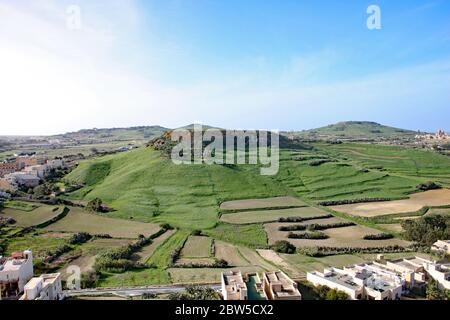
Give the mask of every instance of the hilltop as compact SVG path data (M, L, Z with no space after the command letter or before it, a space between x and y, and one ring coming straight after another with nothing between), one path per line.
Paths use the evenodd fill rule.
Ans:
M320 140L332 139L360 141L381 140L406 140L413 139L418 132L415 131L397 128L383 125L375 122L363 121L345 121L319 128L297 132L291 133L295 136L305 139Z

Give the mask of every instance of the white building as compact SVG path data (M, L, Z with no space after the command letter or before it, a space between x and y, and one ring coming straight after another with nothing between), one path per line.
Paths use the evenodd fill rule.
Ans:
M33 276L33 258L31 250L26 250L28 251L13 253L11 257L6 258L0 257L0 300L9 297L15 297L22 293L26 284Z
M25 172L16 172L5 176L5 179L14 185L14 184L27 187L29 188L33 188L39 185L40 181L40 178L35 175L32 175Z
M299 292L297 283L294 281L283 272L281 271L276 271L272 272L263 272L263 285L265 293L269 300L301 300L302 298L301 293Z
M222 293L224 300L246 300L248 299L246 283L245 285L242 275L241 271L229 271L221 273L221 285Z
M331 268L325 269L323 273L317 271L307 272L307 280L316 286L320 285L345 292L353 300L390 300L399 299L405 285L405 281L394 272L380 268L375 265L362 264L344 268L345 269Z
M61 278L61 273L56 273L54 274L45 274L38 277L33 278L25 285L24 289L24 293L20 299L21 300L61 300L63 297Z
M440 264L438 264L433 262L431 263L425 263L424 265L425 269L429 276L438 282L440 288L450 290L450 265Z
M443 252L447 254L450 254L450 240L438 240L432 245L431 249L435 251Z
M36 165L32 166L29 166L24 168L23 172L41 179L45 178L49 170L47 165Z

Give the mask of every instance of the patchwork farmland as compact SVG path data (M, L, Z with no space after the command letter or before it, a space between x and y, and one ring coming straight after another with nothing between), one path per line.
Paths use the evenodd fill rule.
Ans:
M417 211L425 207L433 207L446 206L450 205L450 189L441 189L439 190L433 190L420 193L412 194L408 199L391 201L374 202L332 206L330 208L336 211L363 217L375 217L385 215Z

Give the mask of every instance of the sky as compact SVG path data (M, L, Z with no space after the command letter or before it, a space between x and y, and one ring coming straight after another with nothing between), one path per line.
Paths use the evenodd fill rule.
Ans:
M62 133L87 128L97 128L157 125L173 128L196 122L228 128L295 130L309 129L341 121L365 120L408 129L434 131L440 128L450 131L450 0L365 1L237 0L54 0L0 0L0 135L37 135ZM380 9L380 29L369 29L366 22L374 13L366 11L373 4Z

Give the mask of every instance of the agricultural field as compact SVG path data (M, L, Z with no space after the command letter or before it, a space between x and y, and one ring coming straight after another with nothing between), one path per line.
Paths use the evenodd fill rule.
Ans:
M217 240L215 242L215 255L217 259L222 259L228 262L228 265L233 267L240 266L248 266L250 263L242 254L237 246L221 241Z
M39 231L33 233L24 235L19 237L15 237L13 241L9 241L6 246L4 254L9 255L14 252L27 250L31 249L34 257L38 260L44 259L48 252L53 250L65 244L70 235L64 235L56 233L51 233Z
M185 266L191 264L213 265L215 261L213 257L213 242L211 238L203 236L189 236L182 249L180 255L179 259L177 259L176 264L178 266Z
M450 208L432 208L425 214L428 215L435 215L450 216Z
M149 236L155 233L159 230L159 226L149 223L145 223L134 221L128 221L111 218L95 214L88 213L81 208L76 207L72 207L66 217L44 228L49 231L78 233L76 232L86 232L92 234L107 234L116 238L136 238L140 235Z
M322 216L326 214L326 213L319 209L312 207L299 207L301 208L280 209L270 210L248 211L239 212L233 213L222 214L221 221L228 223L235 224L242 224L259 223L279 221L277 220L280 218L296 217L307 218Z
M181 252L181 258L203 258L211 256L212 246L212 242L211 238L202 236L190 236L185 243Z
M95 239L83 244L79 246L76 250L79 257L74 260L70 262L60 270L64 279L68 277L71 274L67 271L70 266L78 266L83 274L92 270L97 256L97 255L110 249L119 248L127 245L132 243L132 240L122 239Z
M39 206L33 205L28 206L30 207L21 206L17 206L14 208L7 207L3 209L0 213L0 217L8 217L13 218L16 222L15 226L22 227L29 227L39 225L52 219L58 216L64 210L64 206L52 206L40 204ZM18 209L16 208L27 208L26 210Z
M379 234L381 231L361 225L359 225L321 230L321 232L327 235L329 239L292 239L288 238L289 232L279 230L279 226L285 226L292 225L292 223L270 223L265 225L265 227L268 237L269 244L272 244L279 240L287 240L297 247L312 247L316 246L337 247L353 247L357 248L366 247L379 247L396 245L403 246L407 246L411 243L400 239L374 240L364 240L363 237L367 235ZM334 220L335 218L330 218Z
M252 209L271 208L294 207L298 207L307 206L304 202L296 198L292 197L273 197L275 198L255 199L238 200L230 201L226 201L220 205L220 209L225 210L237 210Z
M392 199L389 204L427 196L427 192L416 194L418 184L433 180L445 187L450 186L450 159L432 152L396 147L344 143L337 145L317 142L310 148L291 150L281 149L279 173L273 177L261 176L257 166L241 165L230 166L214 165L179 166L173 164L166 156L151 148L140 148L129 152L83 161L65 178L65 182L81 184L85 187L63 197L85 204L92 199L99 198L114 211L104 215L95 215L73 208L66 217L44 229L55 234L84 231L94 234L109 234L115 238L136 239L139 234L150 235L159 230L158 224L167 223L176 228L161 235L137 253L140 262L147 264L148 268L131 270L120 274L104 272L99 285L103 287L114 286L136 286L153 284L217 282L221 271L239 267L243 272L281 269L296 276L311 268L333 265L338 266L366 261L363 255L343 255L320 258L305 257L299 254L287 255L275 253L268 247L277 240L288 240L297 246L366 247L399 245L404 247L410 243L398 238L383 240L363 240L363 236L389 231L398 237L400 222L395 220L379 225L362 215L354 217L315 207L322 201L380 198ZM350 220L359 224L352 226L322 230L330 238L322 240L287 239L288 232L280 232L278 218L307 218L324 216L333 213L336 217L299 222L294 224L327 224ZM88 271L100 249L90 241L77 248L82 254L75 262ZM187 268L185 263L208 263L221 258L228 262L230 268ZM182 250L176 262L172 261L172 253ZM439 198L437 193L427 199L445 199L446 194ZM399 213L415 213L410 207ZM194 230L199 230L203 236L192 236ZM427 202L423 205L437 205Z
M138 256L140 257L140 262L144 263L152 256L155 251L159 246L176 232L176 230L169 230L155 239L153 241L150 245L146 246L143 248L138 252Z
M265 232L262 224L236 225L225 223L219 223L215 228L206 230L203 232L207 235L215 239L224 241L229 243L247 246L252 247L265 247L267 244L267 236Z
M414 212L419 210L426 206L443 206L450 205L450 189L441 189L437 190L432 190L420 193L412 194L408 199L391 201L375 202L351 204L334 206L330 207L333 210L357 216L366 217L375 217L385 215L409 212Z

